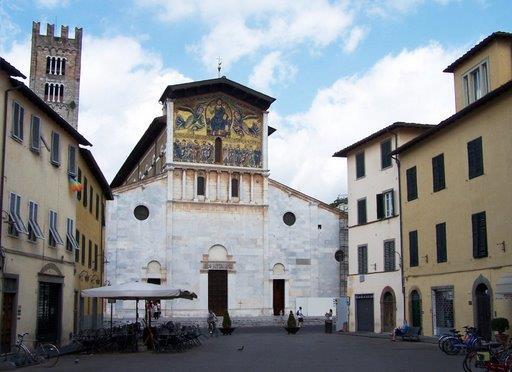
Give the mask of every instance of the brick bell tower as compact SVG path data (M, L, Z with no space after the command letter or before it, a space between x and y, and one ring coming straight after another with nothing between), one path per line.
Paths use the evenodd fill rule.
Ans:
M68 26L61 26L60 36L55 36L54 24L47 24L47 30L46 35L40 34L40 22L33 22L32 31L31 63L30 68L30 88L76 129L78 124L79 96L81 65L82 28L75 28L74 40L68 37Z

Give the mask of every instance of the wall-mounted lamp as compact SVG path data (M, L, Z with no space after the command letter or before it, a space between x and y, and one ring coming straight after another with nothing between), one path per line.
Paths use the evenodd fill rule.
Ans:
M428 258L429 260L428 254L422 257L424 258L426 263L428 263Z
M502 251L505 252L506 252L506 245L505 241L503 241L497 244L498 247L501 247Z

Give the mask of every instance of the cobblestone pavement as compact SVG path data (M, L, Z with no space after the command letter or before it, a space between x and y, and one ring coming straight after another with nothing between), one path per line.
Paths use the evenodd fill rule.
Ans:
M287 335L283 329L278 327L245 328L237 329L232 336L221 336L207 340L200 346L183 353L173 353L157 354L150 352L131 354L71 355L62 356L58 364L52 371L96 371L146 371L150 372L161 371L287 371L392 371L437 372L462 370L462 357L458 356L450 357L443 354L434 344L426 343L392 342L386 339L348 336L340 334L324 334L321 327L312 326L301 329L296 335ZM41 370L37 367L29 367L28 371Z

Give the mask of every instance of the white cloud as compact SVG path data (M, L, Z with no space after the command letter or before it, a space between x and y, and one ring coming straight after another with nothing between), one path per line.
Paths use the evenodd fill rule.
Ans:
M266 55L254 68L249 78L249 85L255 89L271 94L271 85L279 83L285 83L294 78L298 69L287 61L283 59L282 52L278 51L274 51Z
M122 36L107 37L103 38L86 36L83 42L82 67L80 95L79 131L94 145L91 149L108 180L112 179L132 149L154 117L162 115L161 107L157 100L167 85L191 80L175 70L164 68L160 56L144 49L136 39ZM28 77L30 58L30 42L28 39L25 43L12 45L4 55L7 60L21 69Z
M385 56L364 74L340 78L332 85L318 91L311 105L307 111L286 117L281 117L276 113L271 113L270 122L279 130L270 137L269 147L271 176L310 195L317 197L327 202L333 201L337 194L346 192L346 164L344 159L332 158L334 152L396 121L407 121L423 123L436 123L453 113L454 105L452 76L441 72L459 53L443 49L440 45L434 43L412 50L405 50L398 54Z
M69 4L69 0L36 0L37 5L40 7L48 8L63 7L67 6Z
M357 47L361 41L365 38L368 33L368 29L366 28L357 26L352 29L349 34L346 40L345 39L344 48L343 46L344 51L348 53L352 53Z
M193 18L202 22L208 27L208 31L200 40L189 47L189 51L199 55L204 65L210 68L218 57L222 57L224 67L228 69L231 64L246 56L252 55L262 50L292 49L300 45L314 50L329 45L347 33L353 22L353 14L344 1L312 0L250 0L241 3L237 0L220 1L216 0L191 0L182 3L176 0L135 0L139 6L153 8L162 21L173 22Z

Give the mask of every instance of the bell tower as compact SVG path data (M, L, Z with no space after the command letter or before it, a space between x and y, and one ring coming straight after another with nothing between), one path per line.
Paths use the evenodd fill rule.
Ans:
M30 68L30 88L76 129L78 124L79 96L81 65L82 28L75 28L74 38L68 38L68 26L61 26L60 36L55 36L55 25L47 24L46 36L40 33L40 22L33 22L32 31L31 63Z

